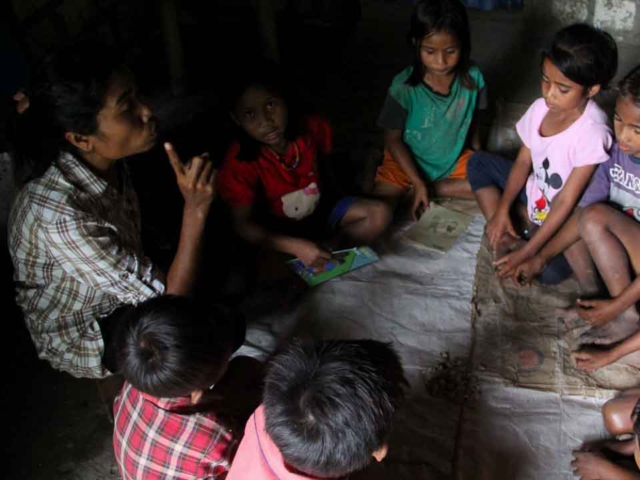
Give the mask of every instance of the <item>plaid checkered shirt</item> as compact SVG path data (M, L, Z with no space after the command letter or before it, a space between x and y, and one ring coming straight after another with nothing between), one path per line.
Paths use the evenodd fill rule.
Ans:
M190 405L190 397L167 399L155 398L139 391L126 382L119 397L115 399L114 408L115 427L114 432L114 452L122 480L213 479L225 479L237 442L230 431L219 424L213 414L181 414L174 411L179 407Z
M17 302L24 314L25 320L40 358L49 361L54 368L65 371L77 377L101 378L110 375L101 362L104 347L98 321L123 304L135 304L164 292L164 276L142 253L138 201L124 164L119 165L120 189L115 188L91 172L87 166L70 154L63 152L42 177L28 183L19 193L13 203L9 220L9 248L14 267L14 277L17 293Z

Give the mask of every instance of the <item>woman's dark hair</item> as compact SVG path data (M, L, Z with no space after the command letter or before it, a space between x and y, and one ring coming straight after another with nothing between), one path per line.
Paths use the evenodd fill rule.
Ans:
M586 24L573 24L558 31L553 38L551 49L543 53L543 59L547 58L568 78L578 84L588 88L599 84L602 89L607 89L616 73L618 65L618 50L615 40L606 32Z
M264 400L266 430L280 451L287 464L300 472L319 478L337 478L359 470L370 463L373 453L385 445L392 426L394 414L403 398L406 382L399 358L389 344L369 340L351 341L294 342L272 360L265 381Z
M190 299L168 295L150 299L131 309L124 317L118 331L116 345L119 373L138 390L154 396L168 398L185 396L196 390L208 388L215 382L226 367L230 355L238 346L238 336L233 324L234 319L224 308L213 305L206 307L206 312Z
M636 106L640 107L640 64L634 68L620 81L618 86L620 95L631 99L636 105Z
M478 87L469 74L471 46L469 22L466 7L458 0L422 0L417 3L412 14L409 38L414 51L413 70L406 83L412 86L416 86L422 83L425 73L425 69L420 57L421 43L424 38L430 35L441 32L447 32L455 36L460 44L460 59L454 70L460 77L463 86L468 89L473 90Z
M225 96L227 101L226 108L228 112L233 113L237 103L244 93L252 86L259 86L283 99L288 111L288 121L285 133L285 139L292 141L303 133L303 117L300 100L295 96L293 86L286 80L287 75L278 65L267 61L260 61L249 70L242 70L234 77L229 85L227 94ZM247 134L242 127L236 125L236 140L241 145L236 159L249 162L257 160L262 144Z
M65 48L47 60L41 71L36 74L34 85L26 90L30 101L30 107L22 114L17 116L11 137L13 152L20 181L26 181L39 176L55 161L61 151L76 153L75 148L63 137L67 131L85 135L93 134L98 130L97 115L103 107L109 82L117 71L127 72L112 50L102 46L84 45Z

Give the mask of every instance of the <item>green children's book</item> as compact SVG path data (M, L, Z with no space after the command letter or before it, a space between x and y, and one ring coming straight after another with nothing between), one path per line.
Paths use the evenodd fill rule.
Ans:
M447 252L467 229L473 217L469 214L449 209L432 202L428 210L421 216L419 220L405 235L405 239L413 243L441 252Z
M378 255L369 247L363 246L350 249L336 251L332 252L332 257L322 268L312 267L305 267L303 263L298 259L293 259L287 262L291 269L305 281L308 285L313 287L339 276L379 260Z

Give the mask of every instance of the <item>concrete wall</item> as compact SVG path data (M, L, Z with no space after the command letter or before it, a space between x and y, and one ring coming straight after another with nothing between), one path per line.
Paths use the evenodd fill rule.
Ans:
M640 1L636 0L525 0L525 15L531 18L539 25L545 25L545 29L550 27L554 29L559 26L577 22L586 22L606 30L619 42L640 47Z

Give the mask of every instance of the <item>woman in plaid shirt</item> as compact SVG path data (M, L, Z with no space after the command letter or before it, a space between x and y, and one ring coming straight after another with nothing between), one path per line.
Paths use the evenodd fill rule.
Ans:
M19 166L31 165L33 173L14 201L9 222L9 246L14 268L17 299L39 355L55 368L79 377L103 378L116 369L110 342L111 333L125 305L133 305L162 293L185 294L192 288L202 245L205 223L214 194L215 171L205 158L196 157L184 166L170 144L165 146L185 202L181 235L177 254L166 276L155 267L142 251L138 202L123 159L151 149L156 141L155 121L151 110L139 99L133 76L110 53L96 48L82 47L62 52L47 64L43 80L29 96L29 107L19 117L16 156Z

